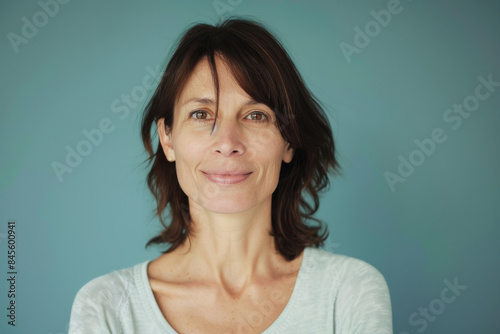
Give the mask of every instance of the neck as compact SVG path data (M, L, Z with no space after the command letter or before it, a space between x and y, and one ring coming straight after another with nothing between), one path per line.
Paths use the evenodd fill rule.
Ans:
M190 210L193 226L193 235L182 246L183 257L192 269L199 275L232 293L236 294L255 282L271 279L277 272L277 268L281 269L286 261L275 249L274 237L270 236L271 226L271 197L269 200L246 211L235 214L222 214L207 211L190 201Z

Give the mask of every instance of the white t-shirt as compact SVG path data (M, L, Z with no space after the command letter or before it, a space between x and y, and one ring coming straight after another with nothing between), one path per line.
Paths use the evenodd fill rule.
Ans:
M288 333L307 334L326 333L349 334L392 334L392 312L389 292L385 279L377 269L363 261L350 257L331 253L321 249L306 247L296 282L290 299L279 317L262 333L267 334ZM151 334L156 333L178 334L166 320L157 304L150 286L146 268L150 260L129 268L116 271L91 280L78 291L73 304L70 321L69 334L92 333L120 333L124 334L137 333ZM252 327L253 321L259 321L259 313L241 320L235 331L248 334Z

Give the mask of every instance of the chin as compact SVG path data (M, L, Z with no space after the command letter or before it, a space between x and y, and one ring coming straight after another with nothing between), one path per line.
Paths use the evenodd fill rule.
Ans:
M230 198L221 198L221 195L210 199L204 198L202 203L198 203L203 209L214 213L227 214L234 214L247 211L253 207L252 202L247 199L249 198L237 198L237 196L227 196Z

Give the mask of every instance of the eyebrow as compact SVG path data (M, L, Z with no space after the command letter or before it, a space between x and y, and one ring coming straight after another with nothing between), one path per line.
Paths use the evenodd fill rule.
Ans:
M209 98L198 97L194 97L185 101L182 105L185 105L189 103L193 102L201 104L208 104L215 105L215 101L213 99ZM244 103L244 106L254 105L263 104L263 103L251 99Z

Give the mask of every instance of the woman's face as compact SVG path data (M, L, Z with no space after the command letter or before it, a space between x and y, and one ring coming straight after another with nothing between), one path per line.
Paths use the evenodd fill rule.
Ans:
M189 199L190 205L213 212L222 213L234 213L246 211L271 200L271 196L277 186L282 161L289 163L293 156L293 151L282 137L276 125L276 116L270 108L254 101L241 89L220 57L215 59L219 77L220 91L218 117L215 129L211 134L214 121L216 94L211 72L207 60L202 60L196 67L175 104L173 128L170 132L165 131L163 119L158 122L159 136L165 154L170 161L175 160L177 176L180 186Z

